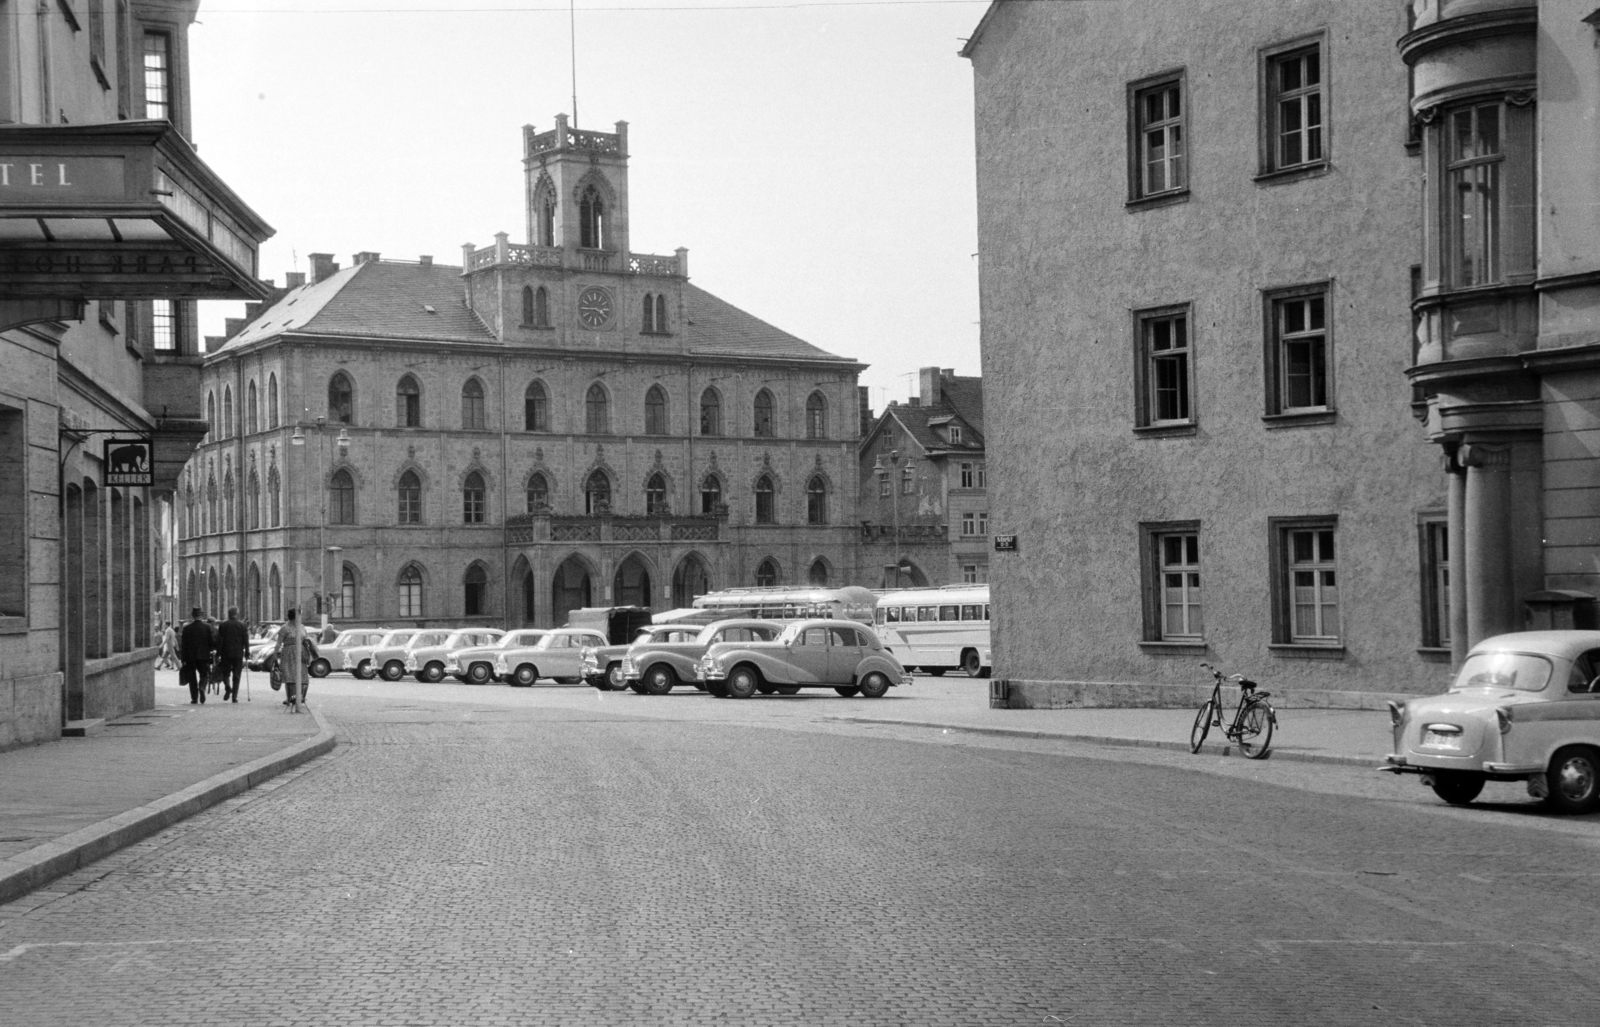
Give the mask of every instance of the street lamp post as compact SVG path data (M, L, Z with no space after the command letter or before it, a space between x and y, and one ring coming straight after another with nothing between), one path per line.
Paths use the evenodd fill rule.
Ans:
M319 440L317 448L319 464L320 515L319 522L319 591L318 602L322 628L326 629L328 621L328 592L326 586L326 554L330 551L339 551L339 547L327 547L326 542L327 510L327 486L325 468L325 446L323 441L327 418L320 415L314 419ZM341 427L336 440L341 458L349 453L350 439L347 428ZM301 424L297 424L290 441L293 446L304 447L306 439ZM296 599L299 603L299 584L297 580ZM300 623L304 623L303 610ZM297 557L297 566L301 563Z

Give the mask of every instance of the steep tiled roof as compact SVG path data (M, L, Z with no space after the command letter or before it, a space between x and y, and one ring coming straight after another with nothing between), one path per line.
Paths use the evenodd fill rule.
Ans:
M928 407L904 405L892 406L884 412L884 418L891 418L900 424L905 434L912 438L927 452L955 453L964 449L981 450L984 444L981 432L947 406ZM968 429L964 434L964 445L951 445L934 428L930 422L948 422L963 424Z
M941 404L947 406L969 425L982 434L984 429L982 378L978 376L952 376L940 378Z
M223 348L242 345L289 331L382 338L492 342L496 339L464 303L459 267L371 261L338 271L322 281L294 289L246 327Z
M783 331L691 284L685 284L685 296L690 324L687 333L689 350L695 353L839 360L848 359L827 352Z

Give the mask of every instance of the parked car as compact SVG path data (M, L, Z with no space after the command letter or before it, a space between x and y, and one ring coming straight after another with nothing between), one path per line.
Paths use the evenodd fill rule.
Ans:
M904 669L869 627L851 622L831 620L804 620L789 624L774 641L719 642L709 648L698 664L699 675L714 696L745 699L759 692L791 695L806 687L832 687L840 696L882 697L890 687L910 680Z
M444 669L446 673L465 683L482 684L495 679L494 659L502 650L533 647L548 631L528 629L509 632L491 645L454 650L446 656Z
M692 684L703 690L708 686L697 678L698 664L709 648L715 644L775 640L785 627L784 621L745 619L733 619L715 622L702 628L690 627L687 638L642 636L626 652L619 668L625 686L643 694L667 694L677 684Z
M691 643L700 632L699 626L666 624L641 627L634 639L626 643L586 648L582 651L581 660L584 682L601 691L622 690L629 687L623 675L623 662L627 653L635 646L652 643L669 644ZM665 689L670 692L671 683Z
M345 651L344 660L346 666L357 679L372 679L383 665L377 661L376 653L400 650L418 633L417 629L398 629L386 632L376 644L351 647Z
M248 668L254 671L262 671L267 669L267 661L276 649L278 633L282 626L282 622L274 622L262 626L261 630L250 639L246 660ZM326 628L308 627L308 636L320 647L332 643L342 632L332 624ZM317 674L317 664L314 660L311 670L314 676L321 677L326 675L326 671Z
M419 648L438 646L449 636L451 629L423 629L410 634L408 638L397 644L391 641L374 650L371 659L371 666L387 681L398 681L404 676L406 661L412 650Z
M354 649L378 645L390 629L350 629L342 632L330 643L320 647L320 656L310 667L313 676L324 677L334 671L351 671L354 665L347 661L347 654Z
M1487 781L1526 781L1530 795L1542 798L1558 812L1584 813L1600 806L1600 631L1564 631L1517 632L1487 638L1471 649L1448 693L1390 703L1394 748L1382 769L1398 774L1416 774L1446 802L1462 806L1475 800Z
M421 682L436 682L442 680L446 672L445 660L452 651L473 647L491 646L506 634L499 629L483 628L467 628L451 632L437 645L423 645L409 649L403 668Z
M541 678L549 678L564 683L578 682L582 677L581 656L584 647L599 647L607 644L607 639L600 631L588 628L564 628L550 631L533 646L503 650L495 658L495 670L497 678L519 687L529 687Z

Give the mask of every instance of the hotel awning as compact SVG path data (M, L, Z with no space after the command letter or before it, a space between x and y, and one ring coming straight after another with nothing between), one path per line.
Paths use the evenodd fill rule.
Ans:
M0 126L0 297L7 299L263 299L270 291L258 279L258 247L273 230L197 157L191 145L166 121L147 121L89 125Z

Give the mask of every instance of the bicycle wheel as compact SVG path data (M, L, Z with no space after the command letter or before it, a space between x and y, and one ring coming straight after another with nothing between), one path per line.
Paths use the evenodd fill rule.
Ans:
M1192 753L1198 753L1208 733L1211 723L1214 718L1214 703L1208 699L1200 708L1197 714L1191 730L1190 743Z
M1264 701L1250 704L1239 719L1237 739L1242 754L1251 759L1260 759L1265 757L1269 749L1275 722L1275 713L1270 705Z

